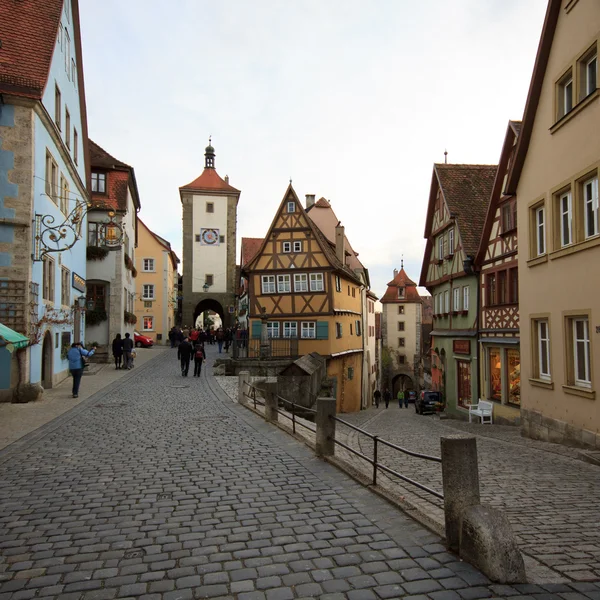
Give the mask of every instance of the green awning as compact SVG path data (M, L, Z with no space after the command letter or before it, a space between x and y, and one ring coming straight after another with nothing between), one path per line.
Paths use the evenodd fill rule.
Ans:
M17 332L2 324L0 324L0 346L7 346L11 345L15 348L24 348L28 346L30 342L29 338Z

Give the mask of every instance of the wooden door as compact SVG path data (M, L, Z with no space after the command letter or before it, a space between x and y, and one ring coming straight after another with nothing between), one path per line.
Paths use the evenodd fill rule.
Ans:
M457 360L457 376L458 406L466 407L467 405L471 404L471 364L469 361Z

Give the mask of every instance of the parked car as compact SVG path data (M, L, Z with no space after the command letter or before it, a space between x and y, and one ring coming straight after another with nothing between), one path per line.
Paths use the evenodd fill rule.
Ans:
M154 340L151 338L134 331L134 343L137 348L144 347L148 348L154 346Z
M417 393L415 390L409 390L405 392L407 398L409 402L416 402L418 394Z
M415 410L417 414L422 414L434 412L438 411L438 405L444 403L442 395L440 391L423 390L419 395L415 403Z

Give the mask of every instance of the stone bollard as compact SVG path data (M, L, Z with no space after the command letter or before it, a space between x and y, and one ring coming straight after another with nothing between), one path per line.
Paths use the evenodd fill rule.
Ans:
M336 398L317 398L316 429L316 444L315 448L317 456L333 456L335 453L335 444L336 420L329 418L336 415Z
M250 375L249 371L240 371L238 378L239 382L238 387L238 403L242 405L246 405L247 398L246 394L250 395L249 394L249 389L246 385L250 383Z
M459 549L462 515L468 507L480 504L480 499L476 437L462 434L441 437L441 452L446 538L449 549L458 553Z
M277 422L279 415L277 411L278 407L277 386L277 382L267 382L265 385L265 420L268 422Z

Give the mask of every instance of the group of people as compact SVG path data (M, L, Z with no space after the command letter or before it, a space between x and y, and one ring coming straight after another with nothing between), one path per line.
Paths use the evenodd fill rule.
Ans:
M199 341L199 339L193 340L188 336L186 336L177 347L178 351L177 356L181 366L181 375L187 378L192 358L194 362L194 377L200 377L201 375L202 364L206 357L203 342Z
M127 369L129 370L133 368L134 359L136 355L134 348L134 342L129 333L125 333L124 339L121 334L117 334L112 342L112 352L116 369Z
M399 408L403 407L408 408L409 398L409 393L402 390L397 392L397 399L399 404ZM385 388L383 394L383 400L385 404L385 408L387 409L392 398L392 395L389 389ZM382 398L382 395L379 389L376 389L374 393L374 403L378 409L380 402Z
M234 340L236 340L239 348L241 342L245 343L245 331L236 327L228 328L224 329L220 327L216 329L211 328L193 327L173 327L169 333L169 339L171 344L171 348L179 347L186 337L193 347L197 343L214 345L216 343L218 347L218 352L222 354L223 348L227 354L230 347Z

